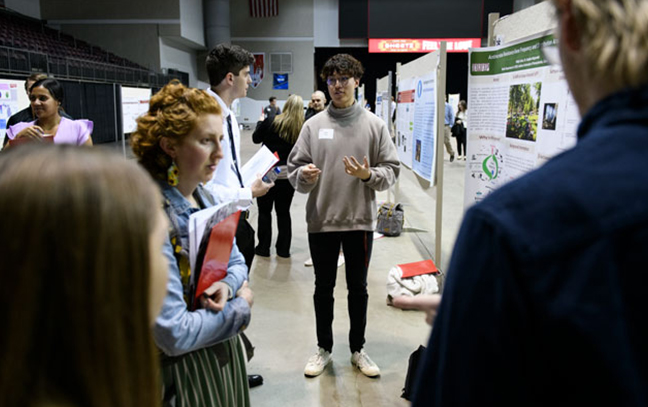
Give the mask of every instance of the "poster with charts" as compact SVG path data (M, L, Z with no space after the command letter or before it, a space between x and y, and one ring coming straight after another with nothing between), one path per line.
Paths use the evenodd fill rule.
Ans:
M135 88L122 86L121 89L122 113L123 123L123 134L134 132L137 128L136 119L140 116L148 111L151 94L151 89L145 88Z
M396 146L400 161L408 168L412 168L412 138L414 123L414 97L415 91L414 86L415 78L401 78L398 83L396 123Z
M24 81L12 80L0 80L0 149L3 144L5 139L7 120L13 115L28 106L29 106L29 101L25 92L24 91Z
M468 109L467 151L464 204L466 208L488 196L492 191L542 165L554 156L574 146L576 142L576 131L581 117L569 90L561 67L549 64L543 56L541 49L548 46L556 46L556 42L551 35L540 35L516 43L495 47L470 50L469 59Z
M414 102L414 120L412 136L413 147L412 170L420 176L431 183L434 183L434 166L436 154L436 104L436 72L434 71L416 78Z

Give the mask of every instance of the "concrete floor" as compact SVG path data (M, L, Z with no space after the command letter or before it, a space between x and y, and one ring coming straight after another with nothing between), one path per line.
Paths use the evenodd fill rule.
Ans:
M309 258L305 217L306 195L296 193L292 205L293 237L290 260L276 257L272 246L270 258L256 256L251 272L251 286L255 295L252 322L246 332L256 348L255 355L247 367L250 373L263 374L265 384L251 390L252 405L256 407L295 406L345 406L409 406L408 402L400 397L405 378L409 355L421 344L427 344L430 331L422 313L395 309L386 305L386 280L389 269L397 264L432 258L434 253L434 211L436 188L424 189L410 169L403 168L398 183L391 191L378 193L378 201L387 200L390 195L405 204L406 231L399 237L385 237L375 240L368 278L369 292L368 320L365 350L381 369L381 377L374 379L367 378L351 365L347 338L349 325L344 274L344 266L339 268L335 299L335 306L333 362L322 375L316 378L304 378L303 370L308 358L317 351L314 312L312 298L314 284L313 267L304 267L304 261ZM463 194L465 161L449 162L447 154L444 163L444 208L442 230L442 257L437 266L446 271L452 248L463 214ZM251 142L251 131L242 131L242 157L244 163L259 148ZM256 206L252 206L250 223L256 230L257 220Z

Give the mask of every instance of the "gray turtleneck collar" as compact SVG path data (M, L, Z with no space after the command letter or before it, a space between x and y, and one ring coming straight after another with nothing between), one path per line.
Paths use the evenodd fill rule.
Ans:
M345 108L336 108L331 102L327 108L329 113L343 128L352 124L357 120L360 115L364 113L364 109L355 100L352 106Z

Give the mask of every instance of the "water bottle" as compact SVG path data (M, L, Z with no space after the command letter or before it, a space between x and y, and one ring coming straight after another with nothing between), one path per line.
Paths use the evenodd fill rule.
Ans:
M279 167L273 167L262 179L263 182L268 183L274 182L277 178L281 170Z

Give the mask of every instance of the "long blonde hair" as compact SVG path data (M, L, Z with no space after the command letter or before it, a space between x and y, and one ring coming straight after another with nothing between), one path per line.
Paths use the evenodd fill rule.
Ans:
M605 81L613 90L631 86L635 87L648 82L648 48L646 40L648 36L648 0L572 0L572 9L581 33L581 42L585 55L591 66L591 73L596 79ZM557 0L553 3L557 6Z
M284 110L280 115L276 116L273 123L273 127L277 132L281 138L291 144L296 143L304 121L303 100L299 95L291 95L288 99L284 106Z
M3 153L0 157L0 212L4 216L0 226L0 299L0 325L5 333L0 336L0 406L67 405L97 407L153 407L160 404L157 354L150 331L150 237L157 223L156 206L161 207L161 197L150 176L133 161L97 150L65 145L24 145Z

